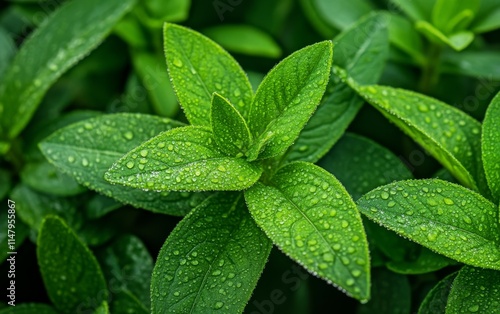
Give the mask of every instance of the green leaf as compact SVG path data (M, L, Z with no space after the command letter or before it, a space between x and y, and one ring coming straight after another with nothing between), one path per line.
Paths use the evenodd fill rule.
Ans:
M106 173L105 177L109 182L116 183L136 188L149 189L157 191L203 191L226 190L243 190L254 184L259 178L263 169L258 165L249 163L242 158L228 157L217 149L213 135L209 130L202 127L188 126L162 133L132 150L114 164Z
M491 270L468 267L463 267L458 273L451 288L446 309L446 314L467 313L497 313L500 306L500 272Z
M107 314L111 313L109 311L108 303L105 301L103 301L99 307L95 310L94 314Z
M174 22L178 22L183 21L188 18L191 0L171 0L167 1L159 0L147 0L143 2L150 15L159 21L160 26L165 21Z
M212 102L211 115L212 130L214 135L214 138L220 149L227 154L231 156L243 156L252 141L252 136L244 119L234 106L223 97L216 93L214 93Z
M391 314L409 314L411 311L411 291L408 277L396 274L383 268L377 268L373 270L372 277L372 299L367 303L358 306L357 314L372 314L376 313Z
M38 231L40 228L44 218L51 215L57 215L63 218L74 230L79 230L83 223L83 217L76 207L76 203L74 199L56 197L39 193L22 184L19 184L13 189L10 198L16 202L16 213L20 219L25 223L33 230Z
M500 240L498 216L498 208L480 195L470 190L458 185L435 179L425 179L396 182L376 189L368 193L357 201L359 210L370 219L438 253L463 263L475 266L494 269L500 269Z
M0 168L0 182L2 182L2 184L0 186L0 200L4 198L9 192L11 188L12 184L11 176L10 173L5 170Z
M364 101L355 91L339 78L334 69L328 88L316 112L307 123L297 140L290 148L287 154L287 160L292 161L298 160L315 162L331 149L334 144L338 140L355 117ZM383 70L388 53L389 46L387 28L383 14L371 14L346 30L334 39L334 64L347 69L347 73L360 83L365 84L372 84L377 82Z
M0 85L0 133L11 138L16 137L27 124L44 95L51 85L69 68L85 56L100 43L111 30L114 25L134 4L135 0L112 0L108 1L92 0L76 0L65 3L55 12L25 41L9 67Z
M21 172L21 178L22 182L31 188L39 192L60 196L70 196L82 193L87 189L80 185L72 177L59 171L56 167L46 161L41 162L27 163Z
M437 285L433 287L431 291L427 294L425 298L420 305L419 309L418 314L444 314L445 312L449 294L453 284L453 282L457 274L458 273L452 273L440 281L439 281Z
M325 38L333 38L338 32L336 28L329 22L326 21L326 17L323 16L322 12L319 12L316 5L314 1L306 0L300 0L300 4L303 12L306 17L311 24L316 30L318 32Z
M31 314L35 313L40 314L58 314L58 312L51 306L45 304L37 303L25 303L23 304L18 304L17 303L15 307L10 306L4 309L0 310L0 314Z
M370 292L368 247L360 216L353 201L344 188L331 174L313 164L302 162L295 162L282 167L267 185L258 183L244 193L250 211L256 222L281 250L315 274L339 287L349 295L363 301L368 300Z
M79 122L59 130L42 142L40 148L49 161L64 172L70 174L80 183L107 196L137 207L153 211L172 215L183 216L203 200L207 196L202 194L174 193L147 191L112 185L104 179L105 172L122 156L145 141L161 132L183 125L175 121L148 115L123 113L98 117Z
M0 27L0 77L3 77L4 73L11 61L17 49L14 41L6 30L2 27Z
M481 141L483 154L482 157L487 180L488 184L497 203L500 199L500 93L498 93L489 106L487 110L483 124L483 129Z
M313 4L316 9L318 14L329 24L338 29L342 30L349 27L356 22L362 17L371 12L375 9L372 3L366 0L355 0L346 2L342 2L325 0L313 0Z
M250 130L255 139L255 144L251 147L248 155L251 161L256 156L263 159L276 156L284 152L294 141L318 105L328 82L332 60L332 43L328 40L304 48L294 53L283 60L267 74L257 91L247 119Z
M461 51L470 45L474 39L474 33L467 31L463 31L455 33L449 35L445 35L431 24L425 21L418 21L415 25L416 29L424 35L431 41L435 43L440 45L444 44L449 46L457 51Z
M430 20L432 10L435 4L435 0L416 0L412 1L402 0L390 0L395 5L397 9L403 10L405 14L415 21L422 20Z
M500 28L500 6L497 2L493 2L493 6L484 11L482 15L478 13L478 17L472 24L471 28L475 33L479 33L488 32ZM482 1L481 5L482 4L486 1Z
M216 26L203 30L203 33L229 51L246 55L273 58L278 58L281 56L282 52L280 47L270 35L263 31L252 26L243 24L239 25L230 25L226 24L222 25Z
M150 306L150 302L149 289L153 267L153 261L146 247L136 236L126 235L121 237L109 246L98 256L100 261L106 278L108 282L113 283L113 292L115 295L112 300L111 306L117 313L115 302L119 303L128 298L135 301L135 305L147 313Z
M399 180L411 179L413 176L409 169L405 167L401 160L390 151L384 147L367 138L347 132L325 157L317 164L331 173L340 181L355 200L359 199L362 195L377 187Z
M399 15L390 13L387 17L389 21L388 25L390 41L399 49L410 55L415 62L420 65L424 65L427 61L424 51L423 44L420 34L415 29L413 24L407 19Z
M456 1L452 0L437 0L432 11L432 21L434 26L443 31L443 33L448 34L466 29L473 19L479 8L481 0Z
M85 214L88 219L94 219L99 218L105 215L110 212L119 208L123 205L113 199L100 194L96 194L90 198L85 207Z
M184 218L170 234L160 252L153 272L151 288L152 302L152 313L241 313L247 303L267 260L272 244L254 222L246 209L242 193L219 193L209 198Z
M480 140L481 124L477 121L460 110L432 98L410 91L380 86L357 86L357 91L371 104L392 122L401 129L431 154L463 184L471 188L485 190L485 180L482 166Z
M108 292L104 278L96 259L90 250L80 241L76 235L61 219L56 216L51 216L43 220L38 239L37 256L41 274L48 294L57 309L63 312L74 312L82 310L82 303L89 307L88 303L92 304L98 304L102 301L107 299ZM91 303L92 299L95 303Z
M190 124L210 127L210 111L213 92L217 92L230 101L245 118L253 98L253 91L246 75L239 65L225 50L208 38L196 32L181 26L167 23L164 28L165 53L170 77L180 103Z
M500 56L499 51L487 51L484 50L480 51L466 51L458 53L449 53L444 56L442 68L444 72L470 76L484 80L483 82L488 80L493 80L500 81ZM494 88L486 86L488 92L492 92Z
M176 97L171 84L163 58L158 57L155 55L145 52L137 52L132 54L134 67L140 78L147 92L155 110L155 112L162 116L169 117L174 117L179 110Z
M441 269L451 264L453 264L451 260L430 250L426 248L421 247L420 251L416 259L408 261L391 261L386 264L387 268L394 272L402 274L413 274L411 275L423 274L433 272Z

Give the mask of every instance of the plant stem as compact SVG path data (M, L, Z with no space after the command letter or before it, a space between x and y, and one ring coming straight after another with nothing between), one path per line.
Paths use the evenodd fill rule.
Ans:
M421 78L419 86L422 93L429 94L438 83L440 73L439 69L441 61L442 47L438 45L431 43L428 53L428 57L427 62L423 69Z

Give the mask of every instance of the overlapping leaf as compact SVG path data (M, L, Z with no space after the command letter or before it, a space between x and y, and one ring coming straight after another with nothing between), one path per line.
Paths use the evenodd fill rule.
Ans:
M406 237L443 255L469 265L500 270L500 240L498 214L497 206L478 194L461 186L436 179L425 179L396 182L373 190L358 200L358 208L364 215L378 223Z
M76 123L57 131L41 143L40 148L49 161L65 172L73 176L80 183L105 195L135 206L158 212L182 216L202 201L206 195L198 194L147 191L112 185L104 179L105 172L121 157L126 153L150 138L161 132L183 125L172 120L139 114L115 114L90 119Z
M294 144L290 148L287 154L287 160L292 161L299 160L315 162L327 152L340 137L354 118L365 101L333 71L329 86L316 112L307 123ZM347 73L360 84L373 84L377 82L383 70L388 53L389 45L387 27L383 14L372 14L357 23L342 33L334 39L334 53L333 64L346 69Z
M131 151L115 163L106 173L105 178L111 182L137 188L167 191L187 191L242 190L249 187L258 180L262 172L262 168L258 165L249 163L242 158L228 157L217 148L212 133L203 127L189 126L162 133Z
M89 53L92 49L96 47L111 30L114 25L134 4L136 0L112 0L103 2L99 0L76 0L64 4L54 13L25 41L3 77L0 86L0 134L12 138L18 135L29 121L42 98L51 85L69 68Z
M153 273L151 286L152 302L152 313L241 313L248 301L267 260L271 247L271 242L257 226L246 209L242 193L218 193L208 199L189 214L178 224L165 243L160 252Z
M419 309L418 314L430 314L445 313L448 297L457 273L452 273L440 281L435 285L422 302Z
M320 168L309 163L301 162L295 162L282 167L267 185L258 183L244 193L250 212L258 224L274 242L278 246L288 255L312 272L342 288L350 295L361 300L369 300L369 259L366 238L359 214L353 201L341 184L330 174Z
M487 110L483 124L483 129L481 142L482 146L482 157L487 180L494 198L497 202L500 198L500 92L492 101Z
M212 95L215 91L228 99L245 118L253 97L253 91L246 75L236 61L225 50L208 38L198 33L181 26L167 23L164 28L165 52L169 73L180 103L187 117L191 124L210 127L210 112Z
M318 105L328 82L332 60L332 43L328 40L304 48L287 57L268 73L257 90L256 95L251 107L247 121L251 132L256 141L249 151L249 160L262 159L276 156L284 152L294 141Z
M93 306L108 298L108 290L102 272L92 252L83 244L69 227L57 216L52 216L44 219L38 238L37 256L40 269L48 294L57 309L63 312L73 313L84 309L91 310Z

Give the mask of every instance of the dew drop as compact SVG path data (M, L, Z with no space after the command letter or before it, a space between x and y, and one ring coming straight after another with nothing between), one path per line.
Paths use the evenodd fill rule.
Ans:
M130 161L128 162L127 162L126 166L128 167L126 168L132 169L134 166L134 162Z
M385 200L387 200L389 197L390 196L389 193L384 191L384 192L381 193L381 198Z
M215 307L215 309L221 309L224 305L224 303L219 301L220 302L216 302Z
M141 150L140 155L143 157L147 157L148 153L148 150Z
M183 62L179 59L175 58L173 61L173 63L176 67L180 67L179 68L183 66Z
M85 158L83 158L82 161L82 165L85 167L87 167L89 164L88 160Z
M126 132L122 135L128 140L132 140L134 136L132 132L128 131L129 132Z
M429 107L427 105L423 104L418 104L418 107L417 107L420 112L427 112L429 111Z
M477 312L479 310L479 306L477 305L472 305L474 306L471 306L467 309L471 312Z
M75 157L71 156L68 157L68 162L73 163L75 161Z

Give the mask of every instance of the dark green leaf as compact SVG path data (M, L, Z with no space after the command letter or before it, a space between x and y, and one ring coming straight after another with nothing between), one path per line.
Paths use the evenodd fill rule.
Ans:
M424 53L423 44L420 34L416 31L413 25L410 21L403 17L399 15L395 14L391 14L387 17L389 21L389 33L390 41L399 49L405 52L412 57L412 58L417 64L424 65L427 61Z
M144 143L128 153L114 164L106 173L105 177L108 181L136 188L149 189L159 191L187 191L242 190L248 188L258 180L262 172L262 168L258 165L249 163L242 158L228 157L217 149L213 135L209 130L202 127L188 126L165 132Z
M5 196L9 193L12 183L11 177L9 173L5 170L0 168L0 182L2 182L2 184L0 186L0 200L4 199Z
M435 3L435 0L415 0L411 1L403 0L391 0L397 7L399 9L403 10L405 14L409 16L412 20L416 21L421 20L430 20L433 7Z
M60 196L69 196L79 194L86 190L83 186L79 185L72 177L60 171L54 166L46 161L31 163L26 164L21 173L22 182L31 188L39 192Z
M64 172L73 176L78 182L107 196L137 207L157 212L180 216L184 215L204 199L205 195L200 194L155 192L128 188L121 186L115 186L104 180L104 174L116 161L126 153L152 137L164 131L180 126L180 123L167 119L141 114L113 114L86 120L71 125L56 132L40 144L41 149L49 161Z
M500 80L500 55L499 51L483 51L478 52L470 51L471 52L466 51L458 53L449 53L445 55L443 62L443 71L456 74L465 75L478 78L484 80ZM493 87L486 87L488 92L492 92ZM487 82L482 84L488 84Z
M308 120L318 105L328 82L332 60L332 43L328 40L304 48L287 57L267 74L257 91L248 116L248 125L255 139L255 143L250 150L248 155L250 160L257 158L267 158L276 156L282 153L293 143Z
M373 314L377 313L384 314L409 314L411 311L411 291L409 282L406 276L396 274L383 268L377 268L373 270L372 277L372 299L367 303L359 306L358 309L357 314Z
M238 64L225 50L205 36L181 26L167 23L164 28L165 52L169 73L179 101L188 119L193 125L210 126L210 112L212 95L215 91L228 99L245 118L253 97L253 91L246 75Z
M16 304L16 307L10 306L4 309L0 310L0 314L31 314L35 313L40 314L58 314L58 312L51 306L45 304L37 303L24 303L22 304Z
M11 138L16 137L29 121L39 103L50 86L69 68L85 56L102 41L105 36L109 33L116 22L129 10L135 2L134 0L112 0L108 1L94 0L75 0L64 4L45 21L23 44L19 52L15 57L2 80L0 91L0 119L1 133Z
M179 22L185 20L188 16L191 3L191 0L171 0L167 1L159 0L145 0L144 4L148 11L151 16L158 20L160 27L164 21L175 22Z
M51 216L43 220L38 239L37 256L41 274L43 279L49 296L56 308L63 312L74 313L81 310L86 306L92 308L92 304L100 304L100 302L107 299L108 292L104 278L96 259L90 250L80 241L76 235L61 219L56 216Z
M369 13L374 9L373 5L370 1L364 0L342 1L344 2L324 0L313 0L313 5L317 11L317 14L323 18L327 23L338 29L342 30L349 27L360 19L360 18Z
M481 138L483 155L482 156L485 171L488 184L496 201L500 200L500 93L495 97L492 101L487 110L483 124L482 140Z
M500 272L486 269L475 268L466 266L461 269L453 282L446 307L446 314L471 313L497 313L500 308Z
M277 58L281 56L282 52L279 46L270 35L253 26L241 24L241 25L227 25L216 26L203 30L203 33L229 51L253 56L257 56L273 58Z
M288 151L287 160L292 161L299 160L315 162L331 149L334 144L340 137L354 118L364 102L362 98L333 72L329 86L316 112L307 123L293 146ZM359 83L366 84L372 84L377 82L383 70L388 53L389 46L387 28L383 14L372 14L357 23L334 39L334 64L347 69L347 73Z
M420 94L405 90L379 86L362 86L357 88L358 92L372 105L429 152L463 184L471 188L485 190L486 186L482 164L480 142L481 124L477 121L460 110L432 98Z
M242 193L221 193L212 196L186 216L176 227L166 241L160 252L153 272L151 288L152 300L152 313L241 313L254 288L267 260L272 244L247 213Z
M0 27L0 77L3 77L5 71L8 67L12 58L16 52L17 49L13 40L7 31L2 27Z
M268 185L258 183L244 193L251 213L257 223L281 250L315 274L339 287L351 296L363 301L369 300L369 276L370 272L367 242L360 216L353 201L343 186L330 174L321 168L305 162L295 162L287 165L279 170Z
M358 200L358 208L365 215L376 222L434 251L463 263L475 266L496 269L500 269L500 240L498 216L498 208L480 195L470 190L458 185L435 179L425 179L396 182L373 190Z
M88 202L85 207L86 211L86 217L90 219L95 219L103 216L110 212L119 208L123 205L113 199L100 194L96 194L90 198Z
M214 135L214 138L220 149L227 154L231 156L243 156L252 141L252 136L244 119L234 106L228 102L225 98L214 92L212 103L211 115L212 130Z
M458 273L452 273L443 279L430 291L422 302L419 309L418 314L445 314L446 306L448 299L449 294L453 284L453 282L457 274Z
M136 306L139 306L143 311L147 312L150 307L150 301L149 290L153 265L153 261L147 249L141 241L133 236L127 235L121 237L105 249L99 257L105 276L109 283L113 285L113 293L118 295L115 297L123 302L130 296L130 299L136 301ZM116 312L114 300L111 306Z
M396 273L405 274L412 274L412 275L428 273L439 270L453 263L453 261L426 248L421 247L420 251L416 259L408 261L409 260L401 261L391 261L387 263L386 267Z

